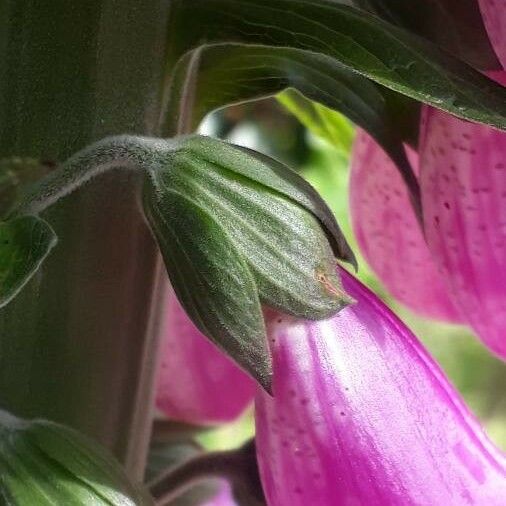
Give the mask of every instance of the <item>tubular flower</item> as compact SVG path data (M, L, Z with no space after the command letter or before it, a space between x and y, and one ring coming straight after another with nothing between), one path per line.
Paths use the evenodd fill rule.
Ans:
M479 0L480 7L485 25L487 29L490 39L498 57L505 69L506 69L506 0Z
M269 506L401 505L454 506L470 505L497 506L506 504L506 458L492 445L442 373L413 335L377 297L351 276L343 273L345 289L358 303L323 321L307 321L281 316L269 322L269 338L274 361L273 398L259 389L256 402L257 449L261 478Z
M209 424L231 421L243 412L253 399L255 388L253 380L240 370L235 364L204 337L187 316L173 293L169 297L168 305L165 316L165 335L161 357L156 396L156 405L165 415L175 420L199 424Z
M425 108L422 122L420 150L421 162L421 186L426 238L432 254L444 270L448 288L465 319L487 346L502 358L506 360L506 134L484 126L465 122L430 108Z
M369 264L390 293L398 300L414 311L429 317L449 321L459 321L459 317L453 304L449 299L439 271L429 252L419 224L409 200L407 189L395 165L379 145L365 131L359 131L355 141L352 159L350 182L350 204L353 229L362 253ZM406 147L413 169L418 172L418 154Z

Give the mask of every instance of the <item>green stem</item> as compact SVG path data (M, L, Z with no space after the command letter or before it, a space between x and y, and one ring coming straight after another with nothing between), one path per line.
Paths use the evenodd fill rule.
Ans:
M176 144L171 140L164 140L156 138L123 135L106 138L78 152L41 180L25 194L12 213L17 215L26 214L38 214L54 204L59 200L73 192L92 179L113 169L124 169L145 174L155 170L168 162L168 154Z
M96 438L114 452L134 477L142 477L151 426L155 358L158 345L158 306L163 297L160 257L136 202L141 182L139 175L124 173L102 176L45 212L44 217L53 227L61 240L39 274L0 315L0 407L22 417L44 417L70 425ZM3 0L0 4L0 157L30 157L59 163L83 147L105 136L123 134L156 135L164 73L166 30L168 0L92 0L81 2L62 0Z
M242 447L237 449L227 451L204 453L166 471L153 480L148 486L157 506L167 505L174 501L189 489L202 481L213 479L226 479L230 484L236 500L242 506L261 506L265 504L256 461L255 444L252 439Z
M213 453L205 453L186 462L168 471L151 483L150 488L151 495L155 498L155 504L160 505L169 504L195 485L203 481L215 478L222 478L228 473L228 468L234 465L233 458L233 452L217 452Z

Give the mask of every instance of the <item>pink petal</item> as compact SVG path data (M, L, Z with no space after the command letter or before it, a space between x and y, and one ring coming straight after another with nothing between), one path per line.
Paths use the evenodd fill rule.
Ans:
M483 18L486 27L491 41L496 53L504 68L506 69L506 0L479 0L479 3Z
M395 165L379 145L365 131L359 131L356 138L353 152L350 181L350 201L352 226L362 253L373 270L393 297L417 313L433 318L450 321L459 321L459 316L448 296L439 271L430 254L409 200L407 190ZM406 148L415 171L418 171L418 155L413 150Z
M179 303L175 295L170 294L166 315L166 333L159 372L156 399L156 405L164 414L175 420L198 424L227 422L232 420L241 414L253 399L255 388L254 382L227 357L205 338L190 320Z
M445 279L462 315L487 346L502 358L506 360L506 134L484 126L465 122L433 109L425 108L421 134L421 184L426 236L430 250L445 272Z
M400 506L457 506L464 505L497 506L506 504L506 458L488 440L453 388L413 335L376 296L348 274L343 273L345 290L359 302L326 321L310 322L282 316L270 323L269 334L274 361L273 398L262 391L258 392L256 402L257 451L263 486L270 506L362 506L377 505Z

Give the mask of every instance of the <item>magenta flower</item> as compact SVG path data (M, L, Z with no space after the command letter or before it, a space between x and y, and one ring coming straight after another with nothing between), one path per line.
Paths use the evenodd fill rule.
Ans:
M350 204L353 229L362 253L370 266L391 294L399 301L414 311L426 316L447 321L459 321L458 313L449 298L437 267L429 252L419 224L410 203L406 187L395 165L379 145L365 131L359 131L356 138L353 151L350 182ZM407 147L407 152L415 171L418 172L418 154Z
M469 123L433 109L426 107L422 123L420 147L421 165L421 186L426 236L430 251L444 270L448 288L461 312L469 324L488 347L506 360L506 134L485 126Z
M506 458L489 441L447 380L413 335L374 295L351 276L343 273L346 291L359 302L325 321L303 321L282 315L269 323L269 337L274 360L273 397L259 390L256 400L257 448L261 477L269 506L321 506L352 505L497 506L506 504Z
M253 399L255 389L254 382L227 357L204 337L187 316L174 294L170 294L166 315L165 338L162 349L156 396L156 405L165 415L175 420L198 424L210 424L231 421L243 412Z
M479 2L484 21L491 41L496 53L504 68L506 69L506 0L479 0Z

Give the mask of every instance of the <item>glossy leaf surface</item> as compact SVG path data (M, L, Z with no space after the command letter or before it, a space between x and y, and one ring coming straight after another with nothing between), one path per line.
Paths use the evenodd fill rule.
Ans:
M406 163L401 144L402 139L416 144L419 108L416 102L376 84L349 69L334 59L316 53L293 48L235 44L216 44L199 48L185 55L178 63L174 70L167 106L167 133L193 132L207 113L228 105L270 96L288 88L293 88L316 104L290 93L284 95L285 102L290 101L292 112L297 109L304 118L308 119L309 109L314 107L324 114L325 107L339 111L356 124L367 130L385 149L400 166Z
M473 69L429 42L361 10L327 0L304 1L297 0L196 0L189 2L179 0L175 3L169 31L171 52L168 63L173 64L186 52L206 44L223 43L263 44L269 46L295 48L318 53L336 60L348 68L388 88L470 120L487 123L499 128L506 129L506 91Z

